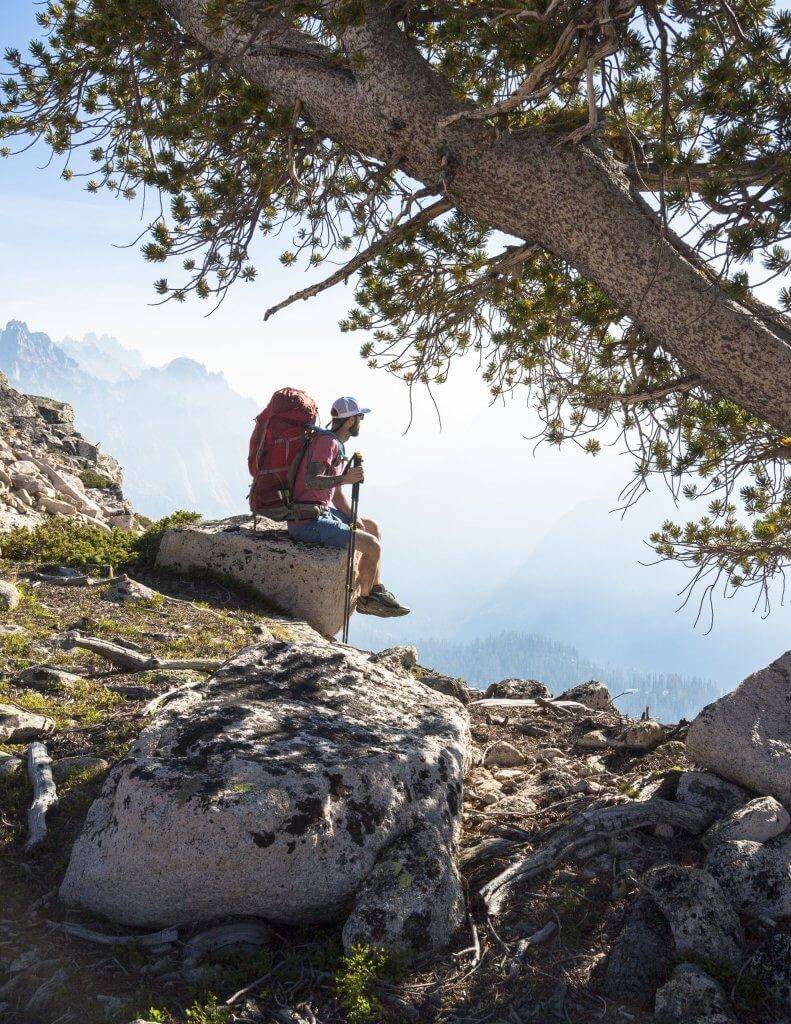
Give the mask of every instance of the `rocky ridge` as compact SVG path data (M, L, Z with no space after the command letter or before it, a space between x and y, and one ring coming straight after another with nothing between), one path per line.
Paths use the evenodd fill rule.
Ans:
M22 602L3 620L11 638L47 623L21 660L7 647L5 701L30 716L26 722L6 720L0 769L10 780L1 818L10 825L0 855L14 880L0 937L0 1001L13 1022L181 1020L197 984L216 993L218 1020L277 1022L450 1022L657 1021L661 1024L775 1024L788 1019L791 894L789 815L782 801L691 762L684 743L688 726L624 719L601 685L590 681L554 698L537 680L503 680L483 695L421 666L414 648L394 648L372 656L325 640L304 624L276 617L216 584L191 583L151 571L118 587L62 588L41 580L22 586ZM31 740L47 745L61 802L48 815L51 840L25 854L28 797L21 758ZM344 972L378 946L411 965L396 976L370 975L366 990L374 1008L366 1017L349 1001ZM103 955L109 935L117 949L134 942L141 954L121 971ZM772 684L784 678L789 655L762 676ZM263 974L267 985L237 994ZM170 1007L153 1019L146 1006ZM74 634L98 642L75 647Z
M122 492L122 473L117 462L74 429L72 407L51 399L22 394L10 386L4 375L0 374L0 533L19 526L32 527L51 515L63 516L107 530L113 527L136 529L136 519Z

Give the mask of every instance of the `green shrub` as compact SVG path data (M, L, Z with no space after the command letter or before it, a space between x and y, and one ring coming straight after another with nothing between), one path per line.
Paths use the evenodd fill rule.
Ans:
M106 475L97 472L91 469L86 469L79 472L79 477L86 488L107 489L111 488L115 486L114 481Z
M74 519L57 516L50 517L33 529L17 527L0 536L0 544L3 556L13 561L54 564L77 567L96 565L109 565L115 568L137 564L149 566L154 564L162 536L168 528L186 525L201 519L198 513L180 510L156 522L139 536L117 527L109 531Z
M353 947L350 953L342 958L341 965L335 976L336 986L340 1003L345 1013L348 1024L374 1024L380 1019L381 1009L379 1002L371 992L372 986L387 967L388 957L384 950L363 945Z
M116 528L108 532L98 527L68 518L53 516L32 529L19 527L11 530L0 538L3 556L14 561L45 563L82 567L90 565L111 565L115 567L130 561L134 536L126 531Z
M170 515L159 520L149 527L145 532L135 539L132 545L138 564L149 566L154 565L163 535L167 529L185 526L199 521L201 517L199 513L182 510L178 510Z

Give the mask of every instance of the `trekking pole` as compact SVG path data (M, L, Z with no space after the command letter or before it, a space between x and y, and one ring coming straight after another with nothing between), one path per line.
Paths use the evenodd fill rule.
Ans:
M352 488L351 519L346 572L343 630L342 637L343 644L348 642L349 625L354 577L354 566L356 543L357 517L359 502L359 495L360 483L354 483ZM355 452L350 461L350 467L354 468L362 465L363 458L361 453Z

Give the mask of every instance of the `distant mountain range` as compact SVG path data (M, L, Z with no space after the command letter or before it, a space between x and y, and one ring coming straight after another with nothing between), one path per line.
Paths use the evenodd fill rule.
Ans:
M57 344L45 333L31 332L26 324L12 319L0 335L0 367L15 389L68 402L74 407L76 427L101 443L123 466L125 491L137 511L155 518L179 508L194 509L211 518L244 512L249 481L246 466L246 450L253 419L259 410L255 402L232 391L222 373L211 373L201 364L183 356L161 367L148 366L139 352L125 348L114 338L89 334L81 341L68 338Z

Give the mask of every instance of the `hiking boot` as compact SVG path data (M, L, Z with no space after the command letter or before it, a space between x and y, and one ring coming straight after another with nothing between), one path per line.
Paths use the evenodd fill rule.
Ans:
M386 604L394 608L399 609L403 607L396 597L380 583L373 586L371 590L371 595Z
M362 596L358 599L356 609L359 613L383 617L396 617L409 614L410 609L401 605L396 601L395 604L386 602L380 593L376 593L372 592L367 598Z

